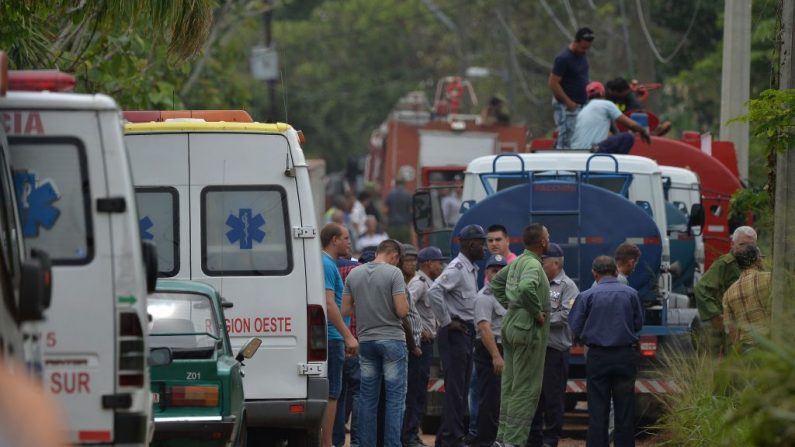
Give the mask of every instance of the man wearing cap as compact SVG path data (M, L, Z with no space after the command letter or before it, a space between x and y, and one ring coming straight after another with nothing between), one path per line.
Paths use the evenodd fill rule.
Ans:
M589 425L587 436L587 445L597 447L610 445L608 430L611 396L615 411L615 447L634 446L634 419L635 407L634 386L637 373L637 352L638 334L643 324L643 310L636 290L616 280L617 269L614 260L608 256L599 256L592 262L592 274L598 284L579 294L569 316L570 325L574 336L580 338L589 348L586 360Z
M557 446L562 433L564 420L564 408L563 403L568 371L569 350L572 344L572 337L568 322L568 315L579 292L577 286L564 272L564 252L558 244L550 243L542 258L544 271L550 283L550 329L545 356L543 382L540 400L531 427L530 438L527 445L532 447Z
M590 28L581 28L576 32L574 40L556 56L548 81L548 85L553 95L554 118L558 134L555 144L555 149L570 149L570 140L575 129L577 113L587 101L585 87L589 80L589 68L586 54L590 49L595 36Z
M403 429L404 445L413 446L421 446L422 442L419 437L419 427L424 415L427 395L426 391L430 375L430 369L433 356L433 346L438 326L432 307L431 301L428 291L434 280L439 277L442 271L443 254L439 248L434 246L429 246L420 250L417 256L418 268L417 273L409 282L407 286L411 302L415 307L420 317L422 324L422 331L420 337L420 349L422 353L419 364L420 368L416 377L409 376L409 387L413 386L412 381L416 382L416 387L419 391L413 404L415 408L411 408L407 402L406 412Z
M409 349L407 380L406 403L401 436L402 446L408 446L416 444L417 434L409 422L416 420L416 416L420 395L425 393L425 388L420 388L422 352L421 347L422 321L415 302L408 287L408 283L415 277L417 270L418 253L416 247L410 244L403 244L403 256L400 263L400 268L403 274L404 280L407 284L407 297L409 304L409 313L404 322L406 333L407 345Z
M433 311L440 325L437 335L438 347L441 358L445 387L445 393L441 423L436 438L436 446L459 446L465 434L464 422L467 403L467 392L473 363L474 311L474 301L478 291L477 284L478 269L473 262L483 259L486 234L481 226L472 224L462 228L458 235L460 242L460 253L448 265L430 288L428 292L431 298Z
M613 102L605 99L605 89L601 82L593 81L587 85L586 90L589 100L577 116L575 129L571 141L571 148L589 150L596 152L619 154L625 154L630 151L635 141L634 136L628 132L622 132L609 137L610 126L613 120L638 133L645 143L650 144L650 138L647 130L638 123L623 114Z
M541 257L549 245L549 232L542 224L534 223L524 229L523 239L526 249L516 260L497 274L490 283L494 295L501 304L508 309L503 321L501 334L505 365L502 373L500 415L497 439L503 442L505 446L523 445L528 439L531 424L541 392L544 362L549 331L549 283L543 269Z
M496 439L500 406L500 388L501 376L504 365L500 332L503 317L507 311L495 298L487 281L485 286L479 291L475 303L475 322L477 326L477 335L474 353L474 359L477 376L478 390L477 435L474 445L486 447L491 447ZM489 282L507 263L506 259L499 254L490 256L486 263L485 279Z

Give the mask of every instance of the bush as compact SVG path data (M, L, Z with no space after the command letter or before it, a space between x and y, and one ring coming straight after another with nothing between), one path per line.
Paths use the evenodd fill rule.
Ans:
M692 358L667 358L669 374L681 389L681 393L660 396L667 411L657 424L663 439L661 445L680 446L772 446L795 445L795 349L790 342L775 342L765 339L759 339L757 348L746 353L731 355L721 362L703 355Z

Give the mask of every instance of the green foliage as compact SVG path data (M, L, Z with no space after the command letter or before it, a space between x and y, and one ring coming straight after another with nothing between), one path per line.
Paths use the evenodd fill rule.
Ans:
M795 445L795 348L790 340L775 342L762 338L757 338L758 347L741 354L732 354L721 361L703 356L692 358L667 358L667 375L673 379L681 390L678 394L659 395L668 411L658 422L664 441L661 445L674 446L770 446Z
M730 200L730 213L733 218L741 218L750 212L758 216L764 214L769 214L772 206L769 194L765 191L757 191L747 188L743 188L734 193Z
M751 99L747 104L749 112L745 115L730 120L730 122L740 121L750 122L752 126L751 131L753 135L768 139L768 152L781 152L790 148L795 144L795 102L795 89L780 90L776 89L769 89L761 92L758 99Z

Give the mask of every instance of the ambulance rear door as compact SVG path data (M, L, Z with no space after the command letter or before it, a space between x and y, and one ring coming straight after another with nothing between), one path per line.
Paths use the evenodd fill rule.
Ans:
M110 219L108 214L98 211L98 200L107 197L106 176L96 111L88 110L21 109L1 110L9 134L16 189L23 233L27 246L48 252L52 259L53 298L46 322L42 324L44 359L44 387L56 398L67 421L69 442L105 442L113 440L114 410L103 408L103 396L115 394L115 315L112 279Z
M225 311L232 346L236 352L252 335L261 338L263 343L257 356L246 362L245 397L249 400L306 398L307 392L307 377L298 368L307 362L307 286L303 240L294 236L301 224L302 212L287 139L285 135L278 133L196 133L189 134L191 239L191 261L192 279L208 283L217 288L226 299L234 303L234 307Z

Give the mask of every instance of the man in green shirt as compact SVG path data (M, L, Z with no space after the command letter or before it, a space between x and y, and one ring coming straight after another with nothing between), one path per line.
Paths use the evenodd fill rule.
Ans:
M489 282L494 295L503 307L508 309L503 321L502 333L504 356L504 368L502 373L500 414L497 438L505 447L523 445L527 440L541 391L549 325L548 316L550 311L549 286L541 258L550 242L549 232L542 224L534 223L525 228L522 236L527 250L507 267L503 269Z
M709 321L711 326L705 330L706 336L703 345L712 356L719 356L725 345L725 336L723 320L723 310L722 301L725 291L739 278L740 270L736 263L735 254L743 247L757 244L757 234L754 229L748 226L740 226L734 232L731 239L731 251L717 259L698 281L694 288L695 299L701 320L705 322Z

